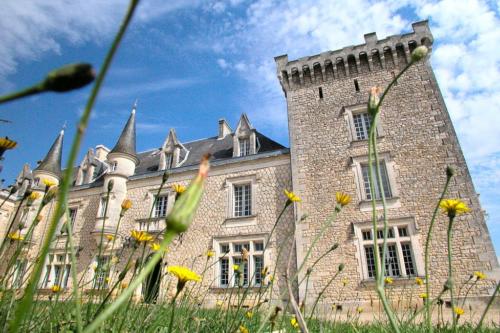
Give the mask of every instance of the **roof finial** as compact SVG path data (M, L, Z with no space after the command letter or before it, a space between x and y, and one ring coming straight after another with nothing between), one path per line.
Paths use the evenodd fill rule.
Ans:
M61 130L61 132L63 135L67 126L67 121L64 121L64 123Z
M136 113L135 112L137 108L138 100L137 97L133 105L132 109L132 113Z

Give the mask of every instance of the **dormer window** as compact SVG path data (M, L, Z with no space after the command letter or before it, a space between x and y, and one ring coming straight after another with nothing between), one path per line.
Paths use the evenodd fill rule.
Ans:
M81 182L82 184L86 182L87 178L87 176L88 172L86 168L83 168L82 171L82 176L81 180L82 178Z
M173 153L166 153L165 156L165 169L171 169L173 166Z
M239 141L239 156L246 156L250 155L250 139L248 138L240 138Z

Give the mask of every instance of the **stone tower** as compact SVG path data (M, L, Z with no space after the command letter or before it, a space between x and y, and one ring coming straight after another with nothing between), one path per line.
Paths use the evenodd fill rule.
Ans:
M431 48L433 40L427 21L413 23L413 32L378 40L375 33L365 34L365 44L347 47L291 61L284 55L276 57L277 73L287 101L291 155L292 182L294 190L304 200L296 208L296 217L306 213L310 216L297 226L297 261L301 262L314 237L333 210L336 191L346 192L354 199L341 213L313 251L306 268L335 243L340 243L339 249L322 260L314 269L310 277L309 288L312 292L311 303L337 270L338 264L345 263L345 270L326 292L325 302L330 304L347 300L353 305L377 299L374 293L373 231L371 225L370 185L367 181L367 135L371 120L366 109L369 89L373 86L385 87L409 61L411 51L422 44ZM375 189L378 198L383 190L387 198L389 229L387 272L395 278L394 287L407 292L414 283L414 276L424 276L423 252L427 230L436 204L446 179L445 168L449 165L455 167L456 173L446 197L460 198L470 206L472 212L462 216L455 222L454 237L454 278L461 283L477 270L490 272L499 266L485 222L483 213L451 121L428 59L413 66L399 80L384 101L377 133L384 189ZM434 294L441 290L447 276L446 226L448 220L440 213L432 240L431 282ZM477 296L488 294L492 285L485 283L476 292ZM350 279L345 287L341 281L342 277ZM382 216L381 204L377 206L377 215ZM302 284L299 294L303 298L305 288Z

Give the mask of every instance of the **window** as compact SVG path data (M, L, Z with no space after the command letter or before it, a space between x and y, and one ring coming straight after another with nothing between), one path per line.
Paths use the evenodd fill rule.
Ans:
M168 195L159 195L161 196L156 196L156 198L154 208L154 212L153 217L165 217L167 213Z
M264 267L264 258L263 256L264 244L263 240L247 240L243 241L221 241L218 245L217 249L219 260L218 275L219 287L241 286L260 286L263 280L262 271ZM246 260L243 259L243 248L249 254ZM235 272L234 265L238 265L241 275Z
M346 121L348 133L349 140L351 144L358 141L367 140L369 135L370 128L372 123L372 116L368 112L365 102L364 104L360 104L349 106L344 107L344 117ZM377 137L382 137L384 133L381 124L382 121L379 117L375 130Z
M105 217L105 213L106 215L108 201L106 196L104 196L100 198L100 204L99 208L98 217Z
M113 171L111 172L116 171L117 167L117 163L118 164L116 161L114 161L111 166L111 171Z
M354 114L352 115L354 126L354 127L356 134L356 140L364 140L368 139L368 136L372 120L372 119L371 115L367 112L362 112L364 113L360 113Z
M250 139L248 138L240 138L239 141L239 156L246 156L250 155Z
M385 266L386 276L395 277L408 277L417 275L417 270L409 224L403 225L389 225L388 230L387 245L387 249L385 261ZM360 242L362 254L362 269L364 278L370 279L375 278L375 256L373 234L373 228L367 227L358 228L358 234L361 238ZM383 228L377 229L377 242L380 257L382 257L383 233Z
M165 169L171 169L173 166L173 153L166 153L165 156Z
M101 256L96 258L95 267L95 272L93 284L93 288L96 289L107 289L108 287L108 281L107 277L110 275L109 268L110 257L108 256Z
M71 228L72 231L76 220L77 212L77 208L69 208L68 211L68 220L62 225L61 230L61 234L67 234L68 232L68 228L67 230L66 223L68 223L69 221Z
M234 195L233 194L234 202L234 217L239 217L248 216L252 215L252 211L251 207L252 205L251 190L251 184L243 184L241 185L234 185L233 189Z
M17 261L16 259L16 264L14 267L14 273L12 279L12 288L17 289L22 288L24 280L24 276L26 271L26 264L27 264L26 260L18 259Z
M33 184L35 185L33 186L38 186L40 182L40 178L36 177L34 180Z
M56 254L49 254L47 262L45 268L44 278L42 281L42 288L50 288L55 285L57 285L63 289L68 287L68 282L70 278L71 265L70 262L70 255L63 253Z
M87 175L88 173L86 168L82 169L82 175L81 182L82 184L86 182L87 178Z
M387 172L386 165L384 161L380 161L379 164L381 176L382 183L384 194L386 198L391 198L392 196L391 190L390 186ZM361 165L365 195L367 200L371 200L372 198L371 188L369 180L369 168L367 164L363 164ZM381 191L379 187L375 165L372 166L373 169L375 199L380 200L382 196Z

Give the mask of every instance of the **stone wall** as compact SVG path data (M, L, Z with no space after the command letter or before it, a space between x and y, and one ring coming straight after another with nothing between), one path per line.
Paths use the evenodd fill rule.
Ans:
M289 62L287 56L277 57L278 75L287 100L292 164L292 181L295 192L304 199L296 214L308 213L309 217L297 232L298 259L300 263L320 227L333 211L336 191L346 192L354 199L340 214L314 249L306 267L313 262L335 242L341 243L339 249L322 260L311 274L308 300L312 301L335 273L339 263L346 263L345 270L326 292L325 303L359 303L376 300L373 285L363 272L366 268L361 264L364 253L358 229L370 225L372 212L363 195L363 183L359 173L359 163L368 155L367 140L353 140L349 113L367 103L369 88L375 86L386 87L399 70L409 61L410 49L424 43L430 46L432 37L425 21L414 25L415 32L378 41L375 34L366 35L367 44L342 49ZM454 259L454 279L459 287L476 270L489 272L499 266L473 184L429 61L429 59L414 66L400 78L385 100L380 117L380 127L378 131L378 150L389 164L388 171L394 198L389 201L388 220L392 222L406 221L414 228L413 249L419 275L423 275L423 248L430 220L446 179L445 168L449 165L454 167L456 172L446 197L460 198L470 206L471 213L458 217L455 222L453 247ZM439 213L431 244L431 281L434 294L440 291L447 277L447 262L446 239L447 217ZM419 294L424 288L415 286L414 277L394 282L396 292ZM491 280L479 283L470 293L476 295L486 295L493 284ZM337 56L341 57L329 76L326 69ZM387 47L391 57L380 57L375 65L373 54L382 55ZM348 284L343 288L342 278L349 279ZM304 298L304 286L300 286L301 297ZM363 67L363 55L369 54ZM382 216L382 210L378 207L377 216ZM396 52L396 46L405 53ZM319 64L317 71L310 70Z

